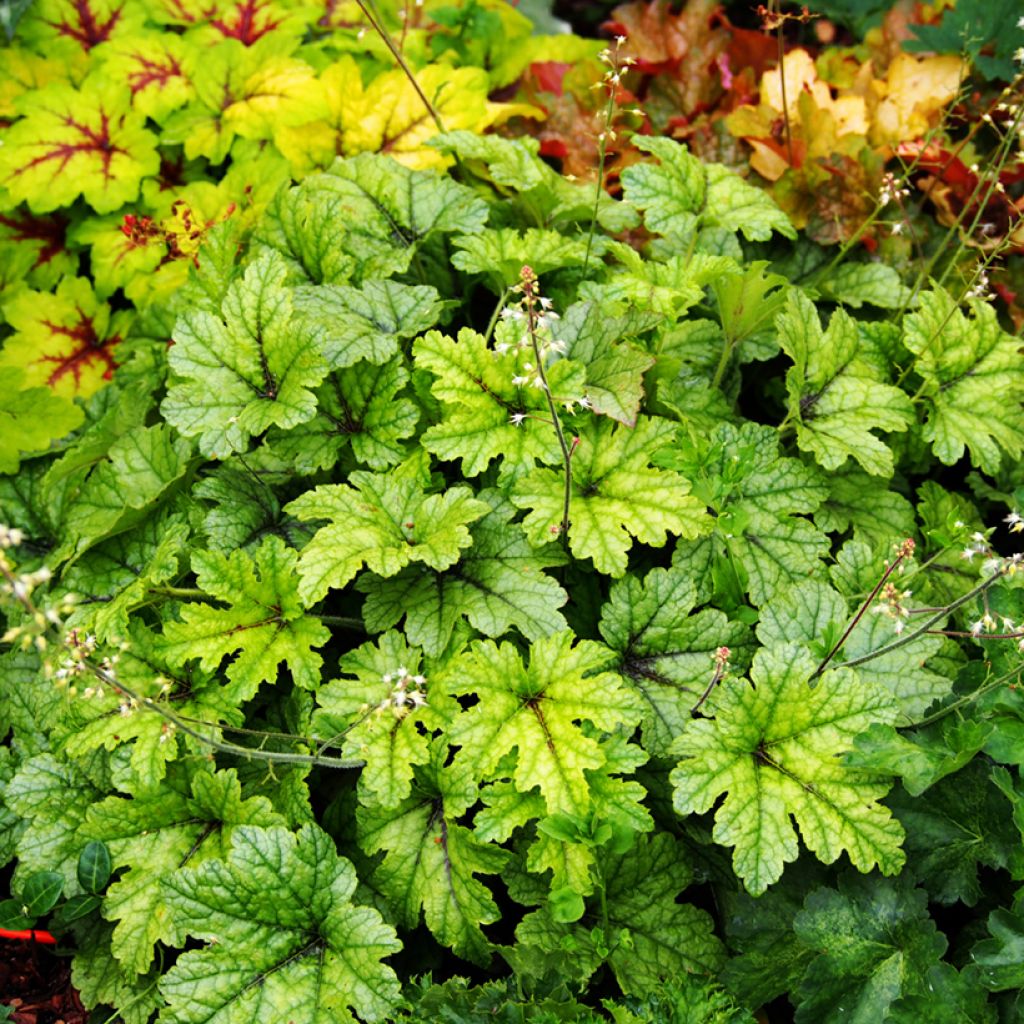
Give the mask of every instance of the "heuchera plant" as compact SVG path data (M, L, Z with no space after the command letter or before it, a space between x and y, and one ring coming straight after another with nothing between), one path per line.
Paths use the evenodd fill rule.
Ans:
M206 231L227 218L248 227L281 185L329 166L337 157L384 150L409 167L441 166L447 158L424 143L441 128L483 130L517 114L530 118L541 112L525 104L495 102L490 94L514 80L526 64L558 47L570 57L596 51L596 43L532 35L532 23L501 0L360 5L312 0L214 0L210 3L128 0L40 0L22 15L14 41L1 52L0 73L0 330L7 336L0 358L7 382L0 398L0 415L8 422L46 386L62 398L88 397L108 380L133 318L154 315L160 302L183 285ZM18 451L43 446L77 416L71 403L62 405L47 439L41 426L3 432L0 465L13 469ZM396 39L405 68L399 67L372 24ZM170 325L153 323L147 330L168 332Z
M363 152L278 189L262 213L210 226L183 285L126 328L111 383L74 407L79 422L48 418L20 464L9 456L0 483L6 651L0 657L4 859L16 859L7 927L47 924L74 953L73 979L87 1004L110 1006L126 1023L518 1020L751 1022L758 1007L786 994L801 1021L1014 1020L1021 983L1022 752L1020 555L1024 373L1019 346L986 302L928 289L901 319L811 296L781 273L795 248L793 225L765 192L666 138L635 139L648 158L623 170L621 201L563 179L541 160L536 142L453 131L430 140L434 170ZM38 422L39 388L7 415ZM146 325L172 324L169 346ZM954 929L946 906L970 921Z

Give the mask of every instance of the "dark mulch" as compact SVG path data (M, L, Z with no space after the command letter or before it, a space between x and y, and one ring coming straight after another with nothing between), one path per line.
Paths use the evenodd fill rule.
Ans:
M0 1020L7 1020L16 1024L87 1024L88 1016L70 982L70 961L54 954L51 949L33 943L0 939L0 1006L9 1008L14 1012L6 1019L0 1010Z

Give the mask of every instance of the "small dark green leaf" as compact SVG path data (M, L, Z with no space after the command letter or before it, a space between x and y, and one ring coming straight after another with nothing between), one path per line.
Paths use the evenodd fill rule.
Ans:
M111 872L111 858L108 848L103 842L94 840L89 842L80 855L77 867L77 876L79 883L86 892L93 894L101 892L108 883Z
M28 917L37 918L46 914L52 909L60 898L63 890L64 880L60 873L52 871L44 871L32 875L24 885L21 896L21 904L24 912Z
M0 928L15 931L30 928L34 922L34 919L27 917L22 910L22 902L16 899L7 899L0 902Z
M53 919L53 924L67 925L86 917L102 905L102 897L94 894L81 894L68 899L56 912Z

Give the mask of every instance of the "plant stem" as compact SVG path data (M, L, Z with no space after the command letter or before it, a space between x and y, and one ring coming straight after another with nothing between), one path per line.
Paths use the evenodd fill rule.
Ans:
M414 73L382 24L377 19L371 11L366 0L355 0L358 6L372 27L388 48L396 62L408 79L433 120L439 132L444 133L446 128L437 109L426 95L417 80Z
M1024 663L1005 674L983 685L976 690L957 700L915 723L914 727L924 727L969 704L1007 682L1024 671Z
M366 628L362 619L358 617L354 617L327 615L317 615L318 620L324 624L336 626L340 628L348 629L355 632L366 633Z
M829 663L842 648L890 576L911 552L906 547L902 547L897 556L888 566L839 639L813 672L810 679L814 679L821 675Z

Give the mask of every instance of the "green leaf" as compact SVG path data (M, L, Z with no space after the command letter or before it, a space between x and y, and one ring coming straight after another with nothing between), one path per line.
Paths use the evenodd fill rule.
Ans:
M838 469L850 456L872 475L892 476L894 459L891 450L874 434L874 430L905 431L914 419L909 398L899 389L879 379L878 374L862 356L856 322L840 309L833 313L827 330L823 332L813 303L796 289L789 294L786 310L776 318L780 344L794 364L785 377L789 400L788 417L795 421L798 447L811 453L826 470Z
M902 45L910 52L964 53L971 63L972 70L979 72L987 79L1011 80L1017 73L1017 48L1024 45L1024 31L1019 21L1019 12L1014 0L994 0L994 2L970 2L945 10L938 24L915 25L910 29L912 34Z
M623 343L629 338L649 330L658 321L653 317L633 311L622 317L610 317L597 303L583 302L570 306L558 327L559 338L566 344L566 358L582 363L586 369L586 394L595 413L606 415L629 426L634 426L644 393L643 376L655 363L654 356Z
M826 863L832 863L845 850L856 868L866 872L877 865L884 874L894 874L902 865L902 828L879 802L890 786L878 776L844 767L836 757L852 747L853 737L874 722L892 722L898 713L892 697L875 685L861 682L851 669L828 670L811 689L808 682L816 666L810 655L794 645L762 649L754 658L750 685L740 679L727 679L712 698L714 718L691 720L673 748L683 758L671 774L675 807L680 814L705 812L725 793L715 816L714 841L734 847L733 867L751 893L758 895L781 876L785 863L795 860L799 849L791 817L797 821L806 846Z
M415 368L429 370L436 379L430 391L442 404L442 419L423 433L421 443L429 451L446 460L461 459L462 473L467 476L478 476L496 456L503 458L503 464L515 469L531 468L536 461L550 464L559 460L560 454L545 395L541 389L514 385L512 380L522 374L526 353L489 350L483 336L466 328L459 331L457 341L433 330L413 344ZM583 394L584 380L579 364L568 360L557 360L546 373L553 395L577 399ZM512 419L513 415L523 417L518 426Z
M1024 852L1007 803L991 781L991 770L981 758L968 764L955 775L941 780L923 796L911 798L905 790L895 789L888 802L906 830L907 871L920 881L935 901L946 904L958 902L974 907L987 892L987 883L978 875L981 868L1006 870L1015 878L1024 877Z
M478 788L472 774L456 766L444 767L449 748L443 738L432 743L428 759L416 769L414 784L406 799L395 807L360 807L357 813L360 844L367 853L385 851L385 856L371 878L388 899L404 927L416 927L422 911L430 932L457 955L481 964L490 960L490 945L480 926L497 921L501 915L489 889L473 876L477 874L499 874L509 857L507 851L481 840L459 820L477 800Z
M283 828L237 827L227 861L215 860L173 876L166 884L167 904L185 932L209 942L203 949L185 952L161 980L160 989L170 1005L160 1018L167 1024L196 1024L213 1019L228 1024L278 1024L285 1019L301 1024L354 1023L353 1011L368 1022L385 1018L398 1004L399 986L393 970L380 961L401 948L395 934L375 910L351 902L357 878L351 863L337 856L332 839L318 828L307 824L296 836Z
M110 852L104 843L94 840L87 843L78 860L77 877L80 885L86 893L100 893L106 886L110 878L112 866Z
M811 277L813 289L821 293L822 297L853 309L860 309L865 303L884 309L903 309L910 301L913 292L902 281L896 268L882 262L845 262L828 271L827 276Z
M573 454L568 543L576 558L593 558L596 570L617 577L625 574L632 538L654 546L664 546L669 533L691 539L711 526L702 502L689 494L689 481L675 473L650 467L651 455L667 443L674 431L670 422L641 416L633 429L604 419L587 419L580 428L579 443ZM513 504L531 510L522 524L532 544L539 546L559 536L564 504L564 474L553 469L534 470L517 482L512 494Z
M677 446L660 454L657 461L681 472L692 482L693 495L714 510L711 559L742 571L737 584L749 593L754 604L760 606L771 600L774 594L819 570L821 558L828 552L828 540L804 517L794 514L815 512L826 493L822 476L796 459L780 457L777 437L772 430L749 422L739 427L721 423L713 433L680 437Z
M584 261L587 250L586 237L569 238L555 231L531 228L520 231L514 228L494 228L477 232L471 235L456 236L452 241L456 249L451 258L453 265L465 273L490 275L497 290L515 285L519 282L523 265L529 265L539 277L553 270L581 265ZM600 247L594 247L599 255Z
M329 520L331 524L321 527L303 550L299 563L298 593L306 606L323 597L330 588L342 588L353 578L364 563L380 576L393 576L410 563L423 563L437 571L453 565L472 542L467 525L489 512L489 506L473 497L468 487L452 487L442 494L426 495L418 461L412 461L388 475L357 471L349 475L350 484L322 485L292 501L286 510L303 520Z
M622 726L632 728L640 718L637 702L612 673L598 672L608 659L601 645L586 640L573 644L573 634L564 631L531 643L528 663L524 663L511 643L478 641L449 664L436 684L451 695L474 694L479 702L455 719L447 732L451 743L461 748L455 758L454 768L482 779L514 748L518 751L512 774L518 789L524 794L537 785L550 812L579 813L587 811L591 798L585 770L599 768L607 761L600 743L577 725L584 720L607 732Z
M457 709L423 674L434 667L421 665L421 651L408 645L401 635L391 630L374 643L366 643L343 656L338 667L347 676L322 686L317 693L318 708L312 721L313 734L324 739L343 738L342 756L366 761L359 778L360 803L374 807L392 808L408 798L415 766L428 760L428 735L442 727Z
M518 525L509 522L516 510L495 491L487 490L476 496L491 506L491 510L470 528L472 543L455 566L439 573L412 565L387 580L366 573L356 586L368 596L363 608L364 621L371 632L388 629L405 617L405 632L411 642L422 647L428 655L437 656L447 647L456 624L464 617L485 636L498 638L514 625L528 640L535 640L567 627L559 609L567 599L567 594L543 569L564 563L564 556L556 549L537 551L530 546Z
M84 419L83 411L67 399L56 395L48 387L25 387L24 372L17 366L0 366L0 473L12 474L18 471L20 455L33 453L48 448L53 440L57 440L78 427Z
M325 645L331 634L316 618L304 614L304 606L298 595L297 553L276 536L265 539L252 556L238 549L227 555L217 552L194 551L192 560L200 588L231 607L222 610L196 601L182 606L180 621L166 621L163 632L162 652L172 665L180 665L196 657L203 669L216 670L225 656L240 651L226 671L231 697L235 702L252 698L261 682L276 682L280 663L285 661L297 686L314 690L319 684L322 659L313 649Z
M799 987L795 1024L839 1024L846 1021L887 1021L890 1005L902 995L927 995L925 978L946 948L946 941L927 914L927 895L905 879L865 878L848 874L840 877L838 889L818 888L809 894L793 925L802 943L819 953L807 969Z
M136 199L143 179L155 175L160 168L155 136L145 128L145 116L132 109L131 94L125 86L98 74L87 78L79 90L60 82L24 94L21 118L5 131L4 147L0 148L0 181L15 204L24 200L35 214L68 206L80 196L98 213L109 213Z
M718 227L741 233L750 241L768 241L773 231L790 238L796 238L796 232L789 220L766 192L748 183L722 164L705 164L687 152L684 146L664 137L635 135L632 141L637 147L656 156L661 164L639 163L626 168L621 175L625 199L644 211L644 224L654 233L664 235L688 236L701 227Z
M855 539L864 541L875 548L886 547L915 534L916 526L913 506L904 496L889 488L888 481L871 476L849 460L841 467L828 474L829 496L814 514L815 524L823 531L842 534L851 529Z
M601 635L618 656L616 668L638 690L644 701L643 747L654 756L666 756L672 741L690 720L690 712L710 682L714 671L716 650L724 645L730 649L732 670L742 672L748 667L752 642L749 629L739 622L730 622L722 612L711 608L692 613L697 601L696 588L684 569L654 569L642 580L631 575L613 584L599 624Z
M175 326L175 343L168 355L171 369L181 380L171 385L161 408L166 419L186 436L198 436L200 450L207 456L224 458L229 452L245 450L251 437L274 425L287 428L311 419L317 410L313 389L324 377L327 369L316 332L302 324L293 312L291 293L284 285L287 270L282 259L268 253L251 264L242 278L229 287L218 316L199 308L182 314Z
M672 836L662 833L650 838L644 837L628 852L619 856L609 855L603 864L605 892L600 908L596 898L591 898L589 914L577 925L558 924L546 909L529 914L517 928L516 936L520 945L537 945L545 954L570 949L574 956L594 957L591 972L604 957L598 950L603 938L612 940L606 958L623 993L643 997L657 992L666 980L690 973L706 975L720 967L723 958L720 944L712 933L710 917L692 905L676 903L678 894L693 881L693 873L682 857L680 848Z
M49 913L61 897L64 886L64 879L62 874L52 871L45 871L33 874L27 878L21 888L20 899L24 915L31 920L35 920Z
M989 1003L985 990L981 985L979 967L970 965L960 971L943 961L929 968L926 978L927 993L904 995L891 1004L887 1020L895 1024L917 1024L924 1020L938 1024L997 1024L997 1007Z
M979 968L982 983L988 990L997 992L1015 989L1024 986L1024 915L1004 908L998 908L989 915L988 928L992 937L976 943L972 950L972 958Z
M191 867L211 860L217 864L231 846L236 830L244 824L277 825L282 819L264 798L243 799L235 771L212 773L196 771L190 786L164 786L132 799L112 796L90 807L81 835L107 843L116 868L127 868L107 890L104 901L104 916L115 923L110 949L124 969L138 974L149 970L156 942L173 943L182 926L166 902L165 886L185 863Z
M352 366L361 360L380 365L398 354L400 340L419 334L435 324L443 308L436 290L428 286L409 285L387 280L367 280L359 288L343 285L299 286L294 293L294 303L302 323L315 329L320 346L331 370Z
M1024 371L1021 367L1018 339L1001 330L994 307L980 300L969 300L972 317L965 317L946 290L937 289L922 295L918 309L905 317L903 344L917 357L913 366L923 380L922 394L927 410L922 434L942 463L952 465L969 449L972 461L986 472L995 473L1000 467L1004 453L1017 460L1024 449Z
M993 730L991 723L945 720L940 727L900 734L890 725L876 723L855 739L854 749L844 758L844 763L870 771L900 776L907 791L913 797L919 796L941 779L958 771L982 749Z

